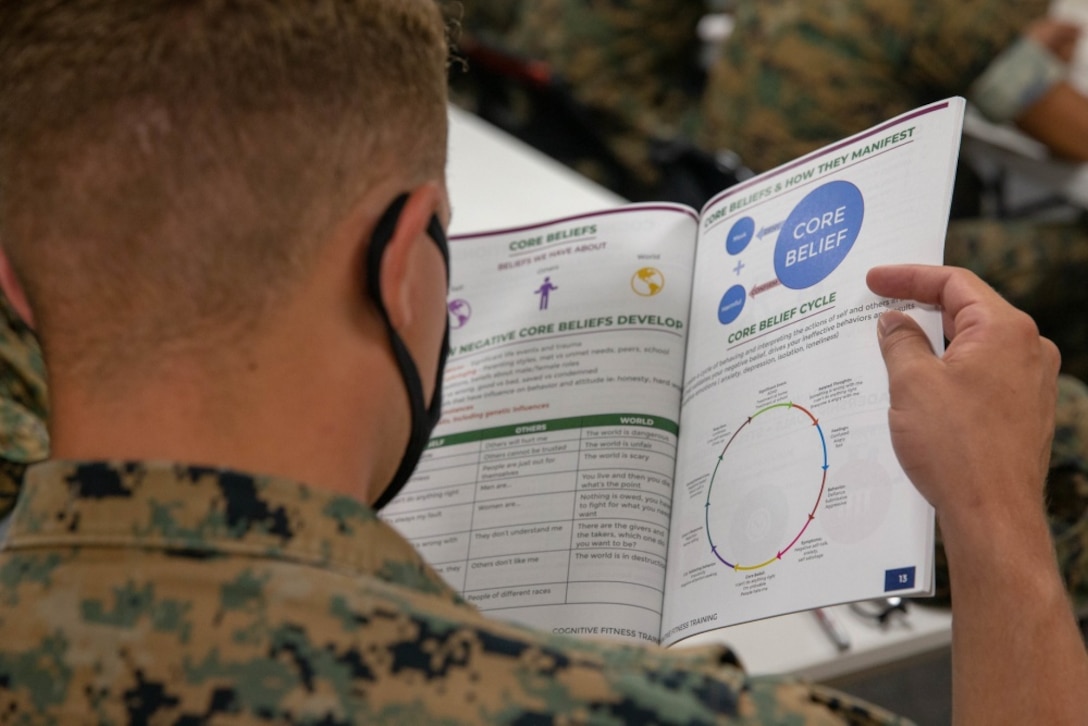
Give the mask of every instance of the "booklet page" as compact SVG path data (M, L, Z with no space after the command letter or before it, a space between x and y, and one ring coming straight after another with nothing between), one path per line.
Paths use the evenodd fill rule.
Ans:
M691 209L670 205L639 205L533 226L451 240L451 351L445 379L443 418L412 481L382 515L414 543L433 566L466 598L490 614L558 632L656 641L659 636L672 489L697 216Z
M864 283L867 270L879 264L913 261L940 265L962 118L962 101L955 99L914 112L726 191L704 209L697 252L662 639L667 644L711 628L850 600L924 592L931 587L933 513L903 474L893 453L887 423L887 378L876 335L876 318L889 307L907 311L922 323L937 351L943 344L939 312L873 296Z

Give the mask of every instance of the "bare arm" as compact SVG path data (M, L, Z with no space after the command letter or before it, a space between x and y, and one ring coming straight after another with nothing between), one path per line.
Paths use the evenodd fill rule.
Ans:
M1043 504L1043 486L1051 437L1059 355L1052 343L1039 337L1035 324L972 274L955 268L900 266L873 269L867 281L877 294L941 305L949 347L942 357L935 356L917 325L902 313L888 312L880 320L880 344L889 372L891 403L889 417L895 451L913 483L937 510L949 559L953 610L953 705L956 724L1007 723L1081 723L1088 713L1088 659L1056 565Z
M1034 103L1025 109L1015 120L1016 125L1029 135L1043 143L1057 155L1078 162L1088 162L1088 98L1064 81L1058 83Z
M1088 99L1068 83L1063 81L1058 83L1023 111L1013 120L1022 130L1048 146L1055 154L1079 162L1088 161ZM1045 48L1064 63L1068 64L1072 60L1081 31L1081 27L1050 18L1043 18L1031 24L1025 31L1025 35Z

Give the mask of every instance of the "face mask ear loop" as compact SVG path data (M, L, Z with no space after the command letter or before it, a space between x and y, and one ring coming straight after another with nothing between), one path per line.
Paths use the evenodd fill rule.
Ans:
M403 379L409 400L411 418L409 439L398 468L392 479L373 506L378 511L392 500L408 480L415 468L441 412L441 386L443 370L448 353L449 327L448 318L439 363L436 384L430 407L425 404L422 383L416 366L406 346L394 328L382 298L381 283L381 265L385 250L392 238L402 211L408 199L408 194L402 194L395 199L376 224L367 253L366 273L366 287L384 322L394 357ZM428 225L428 232L442 253L447 272L447 287L449 279L449 256L446 238L438 219L433 215Z

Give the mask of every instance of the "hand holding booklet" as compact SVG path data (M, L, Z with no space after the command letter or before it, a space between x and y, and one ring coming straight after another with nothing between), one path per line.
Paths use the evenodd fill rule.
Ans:
M905 310L919 321L937 351L944 349L939 311L871 294L863 279L872 266L908 262L940 265L963 116L961 98L921 108L723 191L699 212L673 204L637 204L514 228L455 237L451 242L450 343L442 420L411 483L382 513L466 599L490 614L556 632L617 637L670 644L713 628L842 602L929 592L933 575L933 514L896 462L889 435L887 377L876 339L876 319L887 309Z

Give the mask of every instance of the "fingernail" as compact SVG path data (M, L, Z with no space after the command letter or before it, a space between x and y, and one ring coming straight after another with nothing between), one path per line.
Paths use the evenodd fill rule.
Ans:
M882 314L878 320L878 337L882 339L899 327L905 322L907 316L899 311L891 310Z

